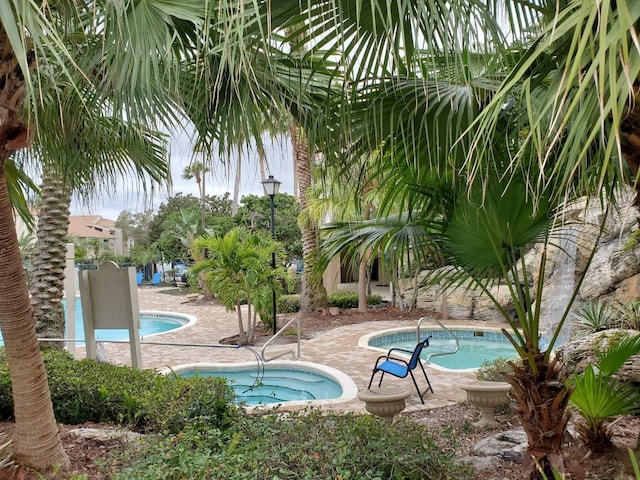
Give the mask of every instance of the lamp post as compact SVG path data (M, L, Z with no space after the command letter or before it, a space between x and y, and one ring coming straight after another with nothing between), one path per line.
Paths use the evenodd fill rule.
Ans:
M274 205L274 197L278 192L281 182L277 180L270 174L269 177L261 182L263 186L264 193L270 197L270 218L271 236L275 241L275 228ZM275 335L277 330L276 319L276 293L274 288L272 294L273 329L273 334ZM275 270L276 266L275 252L272 252L272 269Z

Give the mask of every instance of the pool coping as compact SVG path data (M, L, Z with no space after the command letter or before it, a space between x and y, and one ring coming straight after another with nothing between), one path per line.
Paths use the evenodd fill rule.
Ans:
M370 346L369 342L374 338L389 334L416 331L416 327L397 327L368 333L361 336L358 340L358 347L387 354L388 349L378 347ZM470 326L462 325L449 326L445 325L446 329L452 330L481 331L501 333L502 329L501 327L484 326L481 328L477 325ZM433 363L424 363L435 370L450 373L470 373L477 372L479 368L457 369L452 369ZM444 328L436 324L435 326L424 327L424 330L444 330Z
M312 400L299 400L243 407L249 412L253 412L292 407L303 407L322 406L339 404L353 400L357 397L358 389L352 378L339 370L323 364L298 360L276 360L262 364L262 368L273 369L281 369L295 367L299 370L303 370L324 375L339 384L342 390L342 395L336 398ZM159 372L166 375L199 368L209 368L221 371L229 371L248 368L253 369L260 365L256 360L247 362L202 362L181 364L163 369Z
M193 326L198 322L198 318L195 316L190 314L177 312L168 311L148 310L142 310L139 312L140 316L145 315L150 315L170 317L176 317L181 318L186 320L188 322L176 328L161 332L154 333L142 336L140 336L141 340L145 338L153 337L170 333L178 332L185 329Z

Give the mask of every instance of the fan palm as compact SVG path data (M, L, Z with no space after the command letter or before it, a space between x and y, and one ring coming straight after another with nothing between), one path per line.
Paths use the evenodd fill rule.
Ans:
M610 418L615 416L636 414L640 408L640 391L636 386L618 379L614 376L621 366L632 356L640 352L640 335L629 335L613 340L604 353L600 353L595 365L587 365L585 371L570 379L570 384L574 389L571 399L571 404L577 408L584 421L580 429L581 434L587 444L594 450L601 450L611 446L610 431L606 428L605 421Z

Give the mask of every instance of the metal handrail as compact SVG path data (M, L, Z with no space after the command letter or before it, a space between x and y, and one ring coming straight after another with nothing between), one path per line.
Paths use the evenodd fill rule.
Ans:
M267 363L268 362L276 359L288 354L292 354L291 355L293 359L298 359L300 356L301 332L301 325L300 320L294 317L282 327L280 329L274 336L265 343L261 351L260 356L263 362ZM293 322L297 322L297 354L292 350L284 352L271 358L267 358L265 355L265 351L270 344L285 331L287 327L291 325Z
M416 333L417 335L417 342L421 342L421 337L420 328L423 320L431 320L438 324L442 329L446 331L452 336L455 341L456 345L455 350L451 351L430 353L426 358L426 362L429 363L432 357L448 355L454 354L459 351L459 338L449 329L438 320L434 318L422 317L418 320Z

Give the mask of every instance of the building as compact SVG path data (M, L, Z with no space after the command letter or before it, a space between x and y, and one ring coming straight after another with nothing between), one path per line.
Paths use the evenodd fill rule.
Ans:
M95 257L104 252L110 252L119 256L126 256L128 253L128 247L123 240L122 230L115 227L115 221L103 218L98 215L71 215L69 218L69 236L73 238L74 243L81 245L87 249L87 255Z

